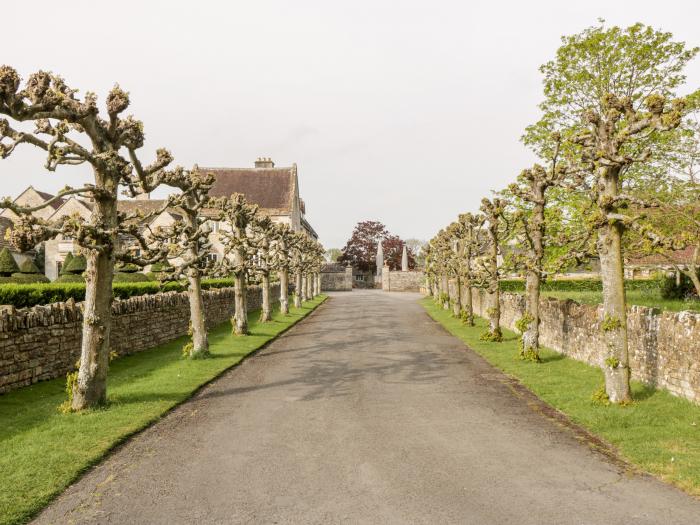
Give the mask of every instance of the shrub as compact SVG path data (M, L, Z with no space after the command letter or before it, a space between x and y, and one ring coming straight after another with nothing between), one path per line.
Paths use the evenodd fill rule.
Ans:
M63 273L53 282L58 283L83 283L86 281L82 275L78 274L67 273Z
M82 255L75 255L64 267L66 273L73 274L81 274L85 271L87 266L86 262L86 258Z
M8 277L15 273L18 273L20 270L12 254L9 249L5 247L0 252L0 275L3 276Z
M79 281L56 281L52 283L39 283L31 284L13 283L10 278L0 277L0 304L10 304L18 308L66 301L71 298L78 302L84 300L85 294L85 285L81 276L72 275L59 278L60 280L67 279L75 279ZM187 283L183 281L176 281L161 283L154 281L146 282L115 282L113 286L113 293L115 298L124 299L134 296L173 291L181 292L187 290ZM209 289L229 287L233 287L233 280L229 278L221 278L219 279L206 279L202 281L202 289Z
M19 266L19 272L25 274L39 274L41 273L39 269L36 265L32 260L26 260Z
M660 294L663 299L685 299L694 296L696 293L695 289L691 280L686 274L681 274L680 284L676 284L676 277L664 277L660 286Z
M546 280L541 283L541 291L581 292L598 292L602 291L602 281L598 279L584 279L576 280L573 279L569 280ZM625 280L625 286L626 290L654 292L660 289L662 282L657 279L651 279L647 280ZM500 290L508 292L521 292L525 291L525 281L513 279L500 281Z
M21 272L12 274L9 282L18 283L50 283L49 279L44 275L40 273L25 273Z
M113 278L113 282L117 283L122 282L150 282L153 280L143 273L135 272L136 273L120 271L115 273Z
M69 273L67 269L71 262L73 258L73 254L70 252L68 252L65 257L62 266L61 270L60 275L68 275Z

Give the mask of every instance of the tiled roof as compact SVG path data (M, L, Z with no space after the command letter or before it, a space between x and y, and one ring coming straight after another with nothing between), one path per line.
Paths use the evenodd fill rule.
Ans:
M144 200L132 199L134 200L118 200L117 205L118 211L123 213L130 214L140 211L144 214L151 213L158 210L165 204L166 200L162 199Z
M259 205L262 209L273 209L282 213L291 211L294 194L294 176L295 172L293 167L269 168L215 168L199 167L200 172L211 173L215 176L215 181L209 193L212 197L228 197L234 193L243 193L248 202Z
M659 254L652 254L644 257L636 258L629 260L626 264L633 266L660 265L673 264L688 264L692 260L694 249L694 247L690 246L682 250L677 250L670 253L668 258Z
M39 195L46 201L55 197L55 196L49 193L40 191L34 188L34 191ZM65 202L65 198L60 198L50 204L49 206L56 210Z

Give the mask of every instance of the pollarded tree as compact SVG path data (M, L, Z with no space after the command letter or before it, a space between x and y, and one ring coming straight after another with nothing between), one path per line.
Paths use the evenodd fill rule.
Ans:
M525 314L519 321L519 328L522 334L520 357L539 362L539 341L540 311L539 306L541 283L545 275L544 263L546 226L545 216L549 189L561 183L566 175L565 167L558 163L558 147L554 153L550 165L546 168L538 164L521 172L517 182L509 185L508 192L514 199L517 210L515 214L515 234L521 248L521 263L526 276Z
M645 206L623 191L625 175L635 163L647 161L653 155L655 142L666 132L678 126L682 118L683 100L673 99L675 90L684 81L683 68L697 53L697 49L688 50L683 43L673 41L671 35L637 23L625 29L601 26L589 28L579 34L565 37L555 59L542 66L545 99L541 106L546 121L577 145L581 166L587 169L592 180L591 199L596 203L596 213L590 217L590 227L595 230L603 284L603 319L601 324L607 346L604 367L606 393L613 403L627 402L631 399L626 310L622 250L622 237L625 230L638 226L638 214L627 213L631 205Z
M502 333L500 325L501 310L500 305L500 283L499 260L500 243L505 234L506 224L504 220L505 202L497 197L491 200L484 198L481 203L480 209L484 216L486 237L484 247L481 251L485 254L480 260L478 272L481 276L478 280L487 293L490 300L490 304L487 310L489 325L488 331L481 335L481 339L497 342L502 341Z
M214 204L220 211L222 220L225 227L219 230L219 234L224 246L224 256L222 260L223 267L229 272L233 274L234 280L235 312L232 321L234 335L248 335L247 296L248 275L251 270L255 249L250 236L250 229L257 214L258 206L247 203L243 194L235 193L229 198L219 198Z
M253 269L255 273L259 276L262 290L262 304L260 322L269 322L272 318L272 310L270 296L270 275L274 267L275 257L275 253L277 249L274 238L275 230L274 225L269 216L260 216L255 218L251 226L251 237L252 245L255 249L255 263Z
M472 290L476 278L474 268L474 258L478 255L480 242L480 232L484 222L484 217L480 214L465 213L459 215L458 222L458 228L456 228L456 235L458 243L458 270L465 296L461 303L463 309L461 317L466 325L470 326L474 326L473 302L473 295Z
M211 206L211 200L208 193L215 178L210 174L200 172L196 167L192 170L178 168L164 172L162 183L168 186L179 189L181 193L170 195L165 207L176 210L182 217L182 221L177 221L169 227L137 235L142 253L156 259L161 256L157 263L161 276L161 280L176 279L183 275L187 276L192 341L186 345L183 353L194 359L208 357L209 347L201 282L202 277L211 269L211 262L209 258L211 247L209 236L212 231L208 221L220 219L221 210ZM147 261L135 261L142 263Z
M275 252L275 260L274 265L278 272L280 284L280 312L285 315L289 314L289 303L288 292L290 271L292 270L292 262L295 239L294 233L286 224L275 224L273 235L278 248Z
M101 116L94 93L88 92L82 98L57 75L41 71L30 75L22 89L20 76L10 66L0 66L0 113L18 123L33 122L33 132L13 127L7 119L0 119L0 157L6 158L20 145L29 144L47 152L46 168L51 171L62 165L90 165L95 181L80 188L64 188L53 198L36 207L18 207L5 198L0 206L11 209L21 217L12 232L12 243L23 252L45 240L63 234L74 238L87 258L85 302L83 308L83 329L79 372L72 386L72 410L78 410L103 404L106 400L111 324L112 281L121 225L117 211L117 197L120 186L138 187L140 191L152 191L159 182L158 174L172 161L171 155L165 150L158 150L156 161L145 167L137 158L137 152L144 144L143 124L131 116L119 116L129 107L129 95L116 85L106 98L106 117ZM85 222L70 217L51 225L33 217L32 213L68 195L79 195L93 202L90 220Z
M300 232L293 232L289 243L290 255L290 268L294 275L295 282L294 287L294 307L299 309L302 305L303 295L303 272L304 268L302 254L306 237L307 236Z

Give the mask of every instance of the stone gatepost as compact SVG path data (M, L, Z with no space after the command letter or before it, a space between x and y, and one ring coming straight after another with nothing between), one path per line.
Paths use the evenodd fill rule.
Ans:
M382 288L383 291L390 291L390 270L389 266L385 264L382 270L381 278Z

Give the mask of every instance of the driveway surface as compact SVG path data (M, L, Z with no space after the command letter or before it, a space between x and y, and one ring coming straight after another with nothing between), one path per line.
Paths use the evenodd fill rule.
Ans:
M35 520L39 523L107 523L130 524L226 523L329 524L341 523L578 524L700 524L700 502L648 476L640 475L591 448L579 432L547 416L540 405L428 317L413 294L355 291L333 295L321 308L282 337L200 392L197 396L122 447L65 492Z

